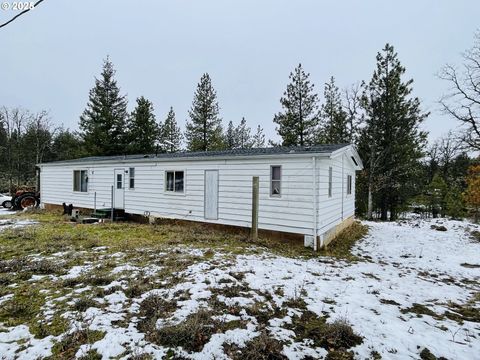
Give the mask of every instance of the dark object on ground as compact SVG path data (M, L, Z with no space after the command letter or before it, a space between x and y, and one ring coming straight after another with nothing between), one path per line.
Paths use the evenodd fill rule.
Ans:
M81 223L84 224L88 224L97 223L101 220L97 218L93 218L89 217L91 218L85 218L81 219Z
M64 203L62 204L63 208L63 215L67 215L71 216L72 215L73 205L73 204L66 205L66 203Z
M438 358L433 354L431 352L428 348L424 348L420 353L420 359L425 360L447 360L446 358L442 357L438 357Z
M447 231L447 228L445 226L441 225L439 226L435 225L431 225L431 229L439 231Z

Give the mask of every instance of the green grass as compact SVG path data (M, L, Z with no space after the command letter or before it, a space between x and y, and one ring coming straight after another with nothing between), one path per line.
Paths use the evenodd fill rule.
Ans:
M18 229L10 229L0 233L0 258L6 259L36 253L50 254L61 251L72 250L86 250L101 246L108 246L110 252L135 250L141 248L147 248L159 251L164 250L176 245L182 246L186 245L206 249L205 257L210 259L213 255L212 249L237 254L248 252L258 252L258 249L252 249L252 246L267 249L276 254L289 257L304 257L309 258L321 256L328 256L350 260L359 260L350 253L353 245L368 233L367 227L357 222L342 232L326 249L316 252L304 247L302 241L284 241L264 236L256 241L249 240L248 233L244 229L232 230L218 230L207 224L195 223L177 223L173 221L167 221L158 225L141 224L128 222L126 223L80 224L70 222L67 218L57 213L42 211L17 215L17 217L32 219L41 224Z

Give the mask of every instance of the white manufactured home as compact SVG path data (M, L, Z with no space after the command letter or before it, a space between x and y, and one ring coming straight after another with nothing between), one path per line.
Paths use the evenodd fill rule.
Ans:
M93 157L40 164L40 187L42 204L46 207L72 203L74 207L91 209L110 208L121 209L130 214L195 221L251 228L252 222L252 177L259 177L259 204L258 229L301 235L309 246L316 248L324 245L334 237L336 233L353 220L355 197L355 172L362 169L362 162L353 146L344 144L287 148L283 147L204 152L183 152L170 154Z

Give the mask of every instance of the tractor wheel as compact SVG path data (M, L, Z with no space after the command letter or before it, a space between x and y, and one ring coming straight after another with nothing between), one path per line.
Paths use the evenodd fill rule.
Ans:
M20 209L23 209L31 207L36 207L39 205L39 201L34 195L30 194L24 194L26 195L21 195L16 201L16 203Z
M10 200L5 200L7 201L2 202L1 206L8 209L12 208L13 204L14 203Z

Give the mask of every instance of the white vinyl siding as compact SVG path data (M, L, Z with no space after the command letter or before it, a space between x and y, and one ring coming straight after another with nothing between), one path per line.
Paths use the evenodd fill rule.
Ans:
M318 233L320 234L338 224L345 219L354 215L355 207L355 177L351 176L351 195L348 195L347 176L356 172L353 162L349 156L340 155L331 159L322 159L318 162L319 172L318 182L319 184L319 201L318 216L317 220L318 224ZM332 196L329 196L329 189L331 186Z
M113 164L90 164L89 194L81 196L72 192L71 185L64 186L66 175L74 169L73 165L42 165L41 180L42 202L60 205L67 200L77 207L93 208L95 192L97 208L109 207L111 203L111 188L114 178L114 169L135 167L135 191L125 191L125 212L142 215L148 211L154 216L250 227L251 223L251 204L252 176L259 176L260 195L259 229L308 234L312 233L313 214L312 191L312 158L304 157L287 158L289 157L277 157L274 162L267 159L242 159L162 162L158 161L139 163L120 162ZM219 191L218 204L218 220L206 220L204 214L205 170L219 170L218 187ZM163 191L166 187L166 175L167 171L184 172L184 196L171 196L178 193ZM271 175L271 163L281 166L281 198L270 197Z

